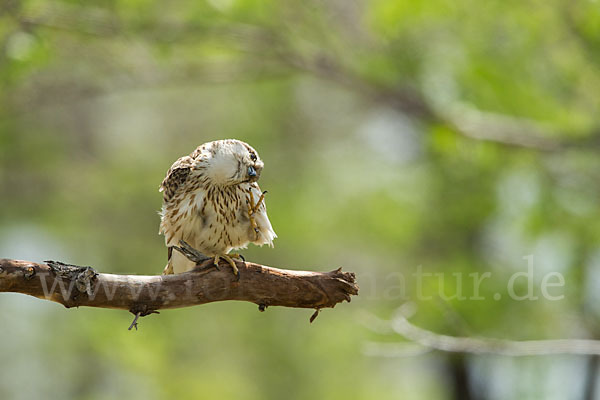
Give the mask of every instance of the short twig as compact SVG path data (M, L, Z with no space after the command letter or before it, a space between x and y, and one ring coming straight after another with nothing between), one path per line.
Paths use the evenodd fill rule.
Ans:
M316 319L320 312L320 309L316 309L315 311L310 318L309 322L311 323Z
M185 257L194 262L198 265L211 258L203 254L194 248L183 240L179 241L180 246L173 246L173 248L183 254Z
M135 316L133 320L133 321L129 327L128 330L132 330L135 326L136 331L138 330L138 326L137 321L141 314L141 312L137 312L136 314L135 312Z
M135 316L133 321L129 327L128 330L132 330L132 328L138 329L138 326L137 321L139 317L143 317L152 314L160 314L160 312L155 310L149 310L145 307L143 307L143 311L135 311L131 310L129 311L135 315Z

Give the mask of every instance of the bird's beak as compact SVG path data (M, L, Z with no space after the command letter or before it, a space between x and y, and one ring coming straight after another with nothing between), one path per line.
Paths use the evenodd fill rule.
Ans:
M254 167L253 166L249 166L248 169L248 176L253 178L257 176L257 173Z

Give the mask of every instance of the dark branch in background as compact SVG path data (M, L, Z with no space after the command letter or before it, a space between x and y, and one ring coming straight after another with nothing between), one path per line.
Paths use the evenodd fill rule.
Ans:
M262 312L269 306L278 306L315 309L330 308L345 300L349 302L352 295L359 294L354 273L344 272L339 269L325 273L304 271L283 270L248 262L237 264L240 273L238 281L226 262L218 271L211 267L212 260L208 260L194 271L173 275L146 276L105 274L99 273L90 267L80 267L57 262L47 262L43 264L26 261L2 259L0 263L0 292L16 292L59 303L68 308L81 306L120 309L131 311L136 317L130 328L137 327L137 318L165 309L186 307L218 301L237 300L255 303Z
M494 143L505 146L528 149L543 152L555 152L571 148L586 149L600 148L600 129L582 134L571 134L564 132L559 132L543 122L496 113L481 111L473 107L456 103L444 108L435 107L422 93L412 87L405 87L392 90L388 88L372 85L366 80L337 64L333 60L323 56L312 62L288 56L287 58L290 65L324 80L331 81L374 101L398 110L407 115L429 123L444 125L466 138Z
M379 333L396 333L411 342L408 346L396 343L368 343L365 352L370 355L406 356L418 355L433 350L455 353L486 354L509 356L534 356L564 354L591 355L600 355L600 340L574 339L563 339L516 341L494 338L472 337L459 337L440 334L421 328L411 323L407 320L415 311L411 304L404 304L391 321L383 321L372 315L365 315L364 325ZM418 347L414 347L415 343Z

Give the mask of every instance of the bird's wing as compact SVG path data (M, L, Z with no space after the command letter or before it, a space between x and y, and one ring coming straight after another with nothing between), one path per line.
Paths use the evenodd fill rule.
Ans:
M182 272L193 267L194 263L189 261L180 253L173 250L173 246L179 245L180 240L186 238L192 234L193 224L187 223L180 217L189 210L195 210L197 207L198 195L193 195L180 197L176 204L172 204L171 200L177 195L182 193L189 184L195 159L191 156L184 156L175 161L168 171L166 176L160 186L159 191L163 193L163 207L161 213L161 222L159 232L165 235L165 242L167 246L167 256L168 262L163 274L169 274Z
M185 156L178 159L170 168L160 186L159 191L163 193L163 198L165 202L169 201L185 183L192 169L194 159L189 156Z

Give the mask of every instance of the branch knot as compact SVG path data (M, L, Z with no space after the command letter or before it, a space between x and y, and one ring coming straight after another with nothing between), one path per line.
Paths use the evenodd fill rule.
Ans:
M79 266L71 264L68 264L57 261L47 260L49 261L44 261L50 268L52 272L60 278L67 279L74 282L76 287L79 292L88 294L88 296L92 296L94 292L92 288L98 274L96 270L88 266Z

